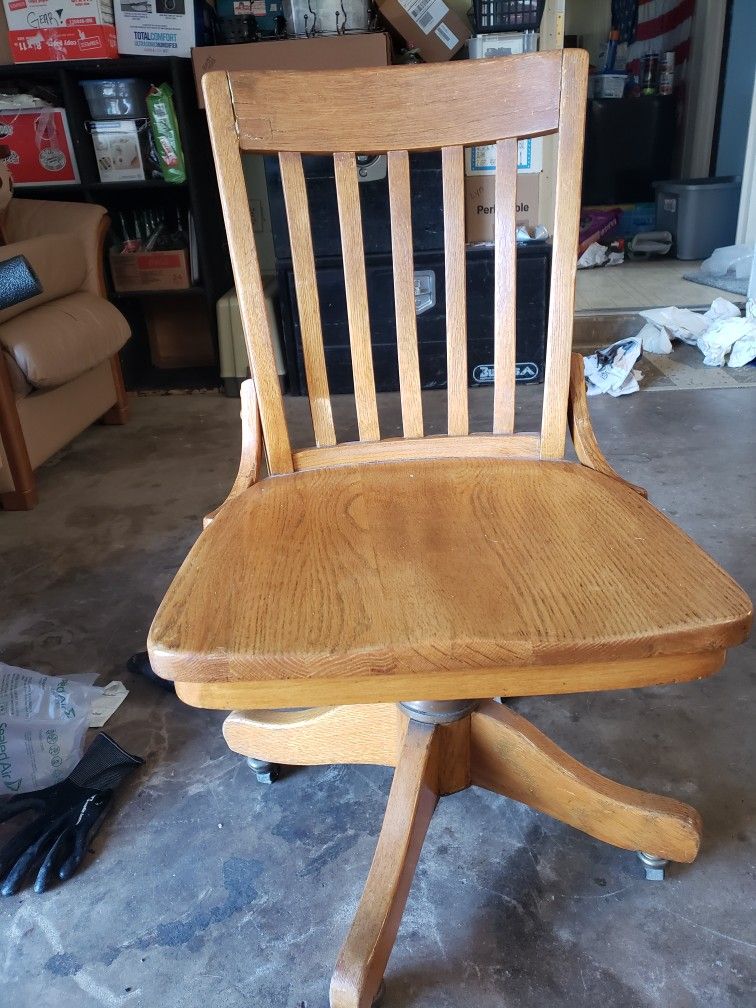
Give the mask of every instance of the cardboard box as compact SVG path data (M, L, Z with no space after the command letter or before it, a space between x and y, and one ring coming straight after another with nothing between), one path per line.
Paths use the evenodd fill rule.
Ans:
M467 243L494 242L495 205L495 177L488 175L469 176L465 180L465 230ZM518 173L516 192L516 226L534 226L539 224L539 192L540 174L528 173Z
M13 61L19 63L59 60L112 59L118 57L112 0L3 0Z
M16 187L28 185L60 185L73 184L79 182L79 174L73 150L65 108L38 109L0 111L0 143L10 148L10 155L5 159Z
M147 290L175 290L191 287L188 258L186 250L123 253L111 248L109 258L114 290L121 292L129 292Z
M496 145L472 146L465 149L465 172L468 176L489 174L494 176L496 165ZM522 139L518 141L517 173L540 173L543 166L543 137Z
M206 43L210 38L206 7L202 0L115 0L115 24L117 33L118 51L122 54L189 57L192 47Z
M3 65L13 62L13 57L11 48L7 18L6 19L4 8L0 6L0 64Z
M144 131L147 125L147 120L101 120L87 123L92 139L100 180L104 182L119 182L146 179L141 138L139 132L140 128Z
M425 62L442 62L448 60L461 49L471 36L470 26L448 7L444 0L377 0L378 12L403 38L409 49L416 49Z
M192 60L199 105L205 107L200 81L204 73L213 70L307 70L386 66L391 64L391 42L386 32L337 36L322 36L300 39L273 40L233 45L203 47L192 49Z

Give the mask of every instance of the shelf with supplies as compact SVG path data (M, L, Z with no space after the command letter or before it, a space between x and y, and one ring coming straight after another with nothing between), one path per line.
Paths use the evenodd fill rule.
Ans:
M46 99L60 115L75 172L71 181L61 185L48 180L15 186L15 198L97 203L107 207L113 230L104 250L110 295L128 319L134 334L121 355L128 388L170 387L172 370L180 384L187 368L201 368L205 374L217 373L216 302L232 284L231 268L205 115L198 107L190 60L171 57L127 57L111 60L50 62L0 66L0 91L26 93L32 88L47 89ZM185 167L186 181L173 182L159 176L156 162L144 160L144 178L101 179L90 125L94 118L81 82L133 79L141 85L170 85ZM111 249L124 241L121 222L140 213L164 212L173 225L176 214L181 214L188 231L191 220L192 250L186 242L188 280L180 286L173 282L167 287L116 291L109 266ZM172 326L170 353L157 351L161 329ZM169 315L190 315L183 321L194 330L183 338ZM165 326L159 313L166 315Z

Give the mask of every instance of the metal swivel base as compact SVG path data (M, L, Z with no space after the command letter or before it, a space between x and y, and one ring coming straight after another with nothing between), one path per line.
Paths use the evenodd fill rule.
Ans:
M255 773L258 782L262 784L272 784L280 777L280 765L252 757L247 757L246 761L248 765Z
M647 880L656 881L663 881L665 878L665 869L669 862L668 860L642 851L638 851L637 855L644 868Z

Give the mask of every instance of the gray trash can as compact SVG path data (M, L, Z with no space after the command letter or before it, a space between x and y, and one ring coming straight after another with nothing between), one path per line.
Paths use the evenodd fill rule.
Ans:
M740 177L723 177L659 181L653 183L656 194L656 229L671 232L674 243L673 250L677 259L684 260L706 259L717 248L734 244L736 231L741 182Z

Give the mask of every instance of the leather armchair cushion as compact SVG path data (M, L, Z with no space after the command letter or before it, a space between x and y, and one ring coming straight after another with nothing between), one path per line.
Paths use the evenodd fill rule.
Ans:
M22 302L0 312L0 325L15 317L27 312L36 306L51 302L81 289L86 279L87 270L83 248L79 239L75 235L51 234L45 236L18 241L0 248L0 262L18 255L26 256L39 278L44 292L36 297Z
M28 395L33 389L29 383L13 357L6 350L0 350L2 354L13 392L17 398L22 398Z
M83 290L60 298L53 302L39 305L0 325L0 344L10 353L30 384L36 388L52 388L62 385L99 364L119 351L129 337L130 331L125 318L112 304L100 297Z

